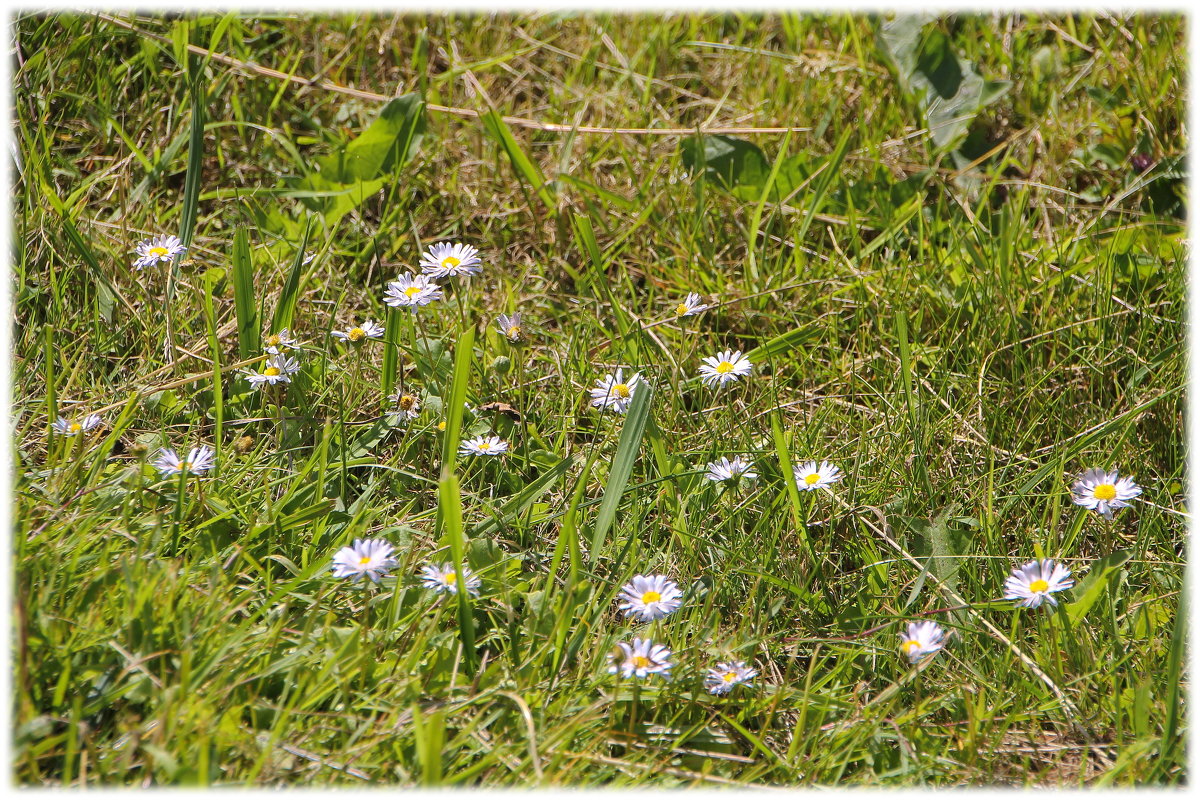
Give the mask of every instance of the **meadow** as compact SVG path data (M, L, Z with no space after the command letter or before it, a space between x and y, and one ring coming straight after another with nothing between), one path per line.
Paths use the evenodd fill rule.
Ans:
M762 14L19 14L13 17L12 247L12 780L24 786L1142 786L1186 783L1185 536L1186 39L1184 17L1111 13L912 16Z

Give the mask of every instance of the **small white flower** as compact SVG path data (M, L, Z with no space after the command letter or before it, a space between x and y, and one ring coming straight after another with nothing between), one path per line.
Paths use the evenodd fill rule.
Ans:
M1064 590L1074 585L1074 580L1070 578L1070 571L1061 564L1056 564L1051 558L1038 561L1032 561L1014 570L1005 583L1005 599L1017 600L1016 605L1034 608L1040 606L1044 599L1052 605L1058 605L1051 593Z
M176 235L160 235L140 243L136 247L136 253L138 257L132 264L140 270L145 267L153 266L160 262L170 262L176 255L184 253L186 249Z
M89 414L72 422L61 416L58 417L52 426L56 433L63 436L73 436L87 432L101 423L101 417L97 414Z
M729 662L720 662L707 673L704 684L709 693L716 695L724 695L729 693L733 687L739 684L750 685L750 681L758 674L758 670L747 666L743 661L733 661Z
M684 301L677 306L675 310L676 317L680 317L696 315L709 308L709 306L701 302L701 296L697 293L689 293Z
M794 478L799 490L808 491L825 488L840 480L842 476L841 470L829 462L821 461L819 465L814 460L799 465L794 468Z
M906 632L901 635L900 651L911 663L915 663L928 654L938 651L944 646L945 632L936 622L927 621L911 622L907 624Z
M422 580L425 586L437 592L457 593L457 588L458 577L452 564L448 563L443 563L439 565L427 565L422 570ZM463 565L461 569L463 580L470 595L475 596L479 595L480 578L474 575L468 566Z
M753 365L740 351L731 351L727 350L716 355L704 358L700 371L702 383L707 386L720 386L748 375L752 371Z
M479 436L460 443L459 453L465 455L500 455L508 450L509 444L501 438L494 436L487 437Z
M628 381L624 381L622 369L617 369L615 374L606 374L605 377L596 381L596 388L589 390L592 399L590 404L601 409L609 408L618 413L625 413L632 401L634 393L644 381L638 373L634 374Z
M385 328L383 325L376 323L371 320L367 320L363 325L351 327L345 331L332 331L331 335L342 341L347 341L353 344L360 344L370 338L379 338L384 334Z
M462 275L469 276L482 272L478 249L470 245L444 242L432 245L422 257L420 263L423 273L437 279Z
M504 336L512 343L517 343L521 341L524 335L521 325L521 313L515 313L510 316L504 314L500 314L496 322L497 326Z
M436 300L442 299L442 290L425 275L416 275L406 272L394 281L388 283L385 292L384 302L388 305L395 307L405 307L415 312L417 307L426 305Z
M292 374L298 371L300 366L297 360L281 353L272 356L266 360L262 372L247 372L243 375L250 383L253 388L258 388L265 384L274 385L278 383L290 383Z
M396 406L397 413L406 419L410 420L415 419L419 416L420 410L420 400L416 395L400 392L398 392L388 397L392 404Z
M752 463L744 460L739 455L731 460L723 456L719 461L712 462L707 465L706 479L713 482L730 481L740 478L746 481L755 480L758 476L752 468Z
M663 645L656 645L649 639L634 638L632 646L623 642L618 644L610 654L611 663L608 669L609 673L620 673L627 678L632 676L643 678L651 674L659 674L667 678L672 666L668 660L672 652Z
M625 617L633 617L646 622L662 618L676 611L682 605L682 593L677 584L665 576L661 575L642 576L637 574L620 590L619 598L622 602L618 605L625 613Z
M366 578L375 584L399 563L393 556L394 546L384 540L370 540L356 539L352 545L343 548L334 555L331 567L333 576L339 578L350 578L354 583Z
M284 328L279 332L266 337L263 342L263 348L266 353L274 355L290 350L299 349L297 341L291 334L289 328Z
M1141 495L1142 489L1129 476L1120 478L1117 470L1108 473L1100 469L1093 468L1083 472L1072 487L1073 502L1099 513L1105 517L1111 519L1113 510L1128 506L1128 501Z
M207 445L201 445L190 450L186 459L180 459L174 450L170 448L160 448L159 457L151 463L160 473L162 477L177 475L184 471L190 474L201 475L213 467L215 459L215 451Z

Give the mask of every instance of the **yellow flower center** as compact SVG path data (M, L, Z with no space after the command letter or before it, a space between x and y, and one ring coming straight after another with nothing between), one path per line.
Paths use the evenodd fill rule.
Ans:
M421 292L421 287L417 286L410 286L403 290L406 295L411 298L415 296Z
M367 555L369 556L364 556L359 559L359 565L365 565L371 562L371 556Z
M266 341L268 346L278 346L281 342L281 337L277 334L268 337Z
M1111 484L1102 484L1095 487L1093 494L1096 499L1104 501L1110 501L1116 498L1117 491L1115 485Z
M444 431L446 427L446 423L443 419L443 421L439 421L437 425L438 430L443 431Z
M812 485L817 483L820 479L819 473L814 473L807 475L804 479L806 485Z
M620 383L622 384L615 384L612 388L612 392L617 396L621 398L629 398L631 394L628 384Z
M366 336L366 332L360 327L354 327L348 333L348 339L353 342L359 341Z
M282 371L277 367L271 366L266 368L263 372L264 376L272 377L280 375Z
M1029 590L1033 593L1042 593L1048 591L1049 587L1049 583L1043 579L1038 579L1033 581L1029 585Z
M511 339L515 339L519 338L521 334L521 330L520 326L514 325L509 327L507 331L507 336Z
M478 445L478 450L481 452L489 452L492 446L490 442L485 441Z
M632 658L633 665L638 668L643 668L650 667L652 664L651 660L645 656L637 655Z
M400 410L407 411L411 409L415 404L416 398L411 395L406 394L401 397L398 402L398 406Z
M186 470L190 471L192 466L191 461L185 460L180 462L180 471Z
M457 578L457 573L452 572L445 574L444 579L445 583L452 585L456 584Z
M651 590L644 593L642 597L642 602L646 604L661 601L661 593Z
M723 681L727 683L731 683L737 680L737 673L731 671L725 673L722 677Z
M904 642L901 647L902 652L907 656L912 650L920 648L920 642L914 639L911 639Z
M82 430L82 425L77 422L70 424L69 428L70 432L74 433L78 432Z
M442 260L441 264L443 268L452 269L458 266L462 262L458 258L451 256L447 256Z
M733 364L728 361L721 361L714 370L719 374L726 374L732 372L734 368Z
M682 303L677 306L676 310L676 314L679 316L685 315L689 311L689 307L686 303Z
M169 250L167 248L160 246L149 248L148 252L149 254L157 257L161 257L165 256L169 254Z

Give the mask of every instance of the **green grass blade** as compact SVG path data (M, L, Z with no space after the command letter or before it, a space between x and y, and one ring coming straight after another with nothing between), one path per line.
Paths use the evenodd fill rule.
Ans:
M457 456L457 451L462 431L463 411L473 355L473 346L475 331L474 326L468 326L460 334L456 343L451 387L444 408L446 422L442 450L442 469L441 473L443 477L454 472Z
M249 241L249 231L245 228L239 228L235 233L230 260L236 319L238 332L238 349L241 360L258 354L261 344L261 333L254 288L254 268Z
M593 563L598 559L600 549L615 518L619 503L636 461L646 424L649 419L653 390L648 383L638 388L627 411L601 504L594 524L590 558Z
M276 332L291 325L293 318L303 272L307 246L311 232L312 218L310 217L300 244L296 251L289 275L281 292L272 323L272 331Z
M188 152L188 159L181 205L179 237L185 247L190 247L197 223L199 195L202 178L204 154L204 129L206 122L206 110L207 98L203 77L203 72L199 67L199 58L190 58L191 98L192 111ZM173 263L173 269L177 268Z
M557 201L547 184L545 177L537 166L526 154L499 113L493 109L481 117L485 130L499 143L506 154L517 176L521 180L523 190L528 193L529 189L536 193L548 213L552 216L557 215Z

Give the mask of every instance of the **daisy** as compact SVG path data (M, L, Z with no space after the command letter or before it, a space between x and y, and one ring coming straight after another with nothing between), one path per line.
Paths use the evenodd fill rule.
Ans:
M458 243L454 244L443 242L431 246L422 257L420 263L423 274L436 278L444 278L462 275L469 276L481 273L481 261L478 255L478 249L470 245Z
M731 351L727 350L717 355L704 358L700 371L702 383L707 386L720 386L747 375L752 371L753 365L740 351Z
M732 661L730 662L720 662L713 668L708 671L704 683L709 693L716 695L724 695L729 693L733 687L739 684L750 685L750 681L758 674L758 670L747 666L743 661Z
M1111 520L1113 510L1128 506L1128 501L1140 495L1143 490L1129 477L1119 478L1118 471L1114 470L1110 473L1094 468L1083 472L1072 487L1073 502L1099 513Z
M363 325L352 327L345 331L332 331L331 335L342 341L347 341L353 344L361 344L365 339L372 338L379 338L384 334L385 330L383 325L376 323L371 320L367 320Z
M819 465L814 461L810 461L794 467L794 476L798 489L805 491L809 491L828 487L843 477L840 469L829 462L821 461Z
M420 412L420 402L418 397L414 395L401 392L397 392L388 398L396 407L399 414L403 417L410 420L417 418Z
M457 593L457 583L458 577L452 564L448 563L443 563L439 565L430 564L422 569L422 580L425 586L437 592ZM463 580L470 595L475 596L479 595L480 578L474 574L467 566L463 564L461 571Z
M58 435L69 436L73 436L81 433L85 433L100 424L101 418L99 414L90 414L71 422L60 415L52 425L52 427Z
M459 453L465 455L500 455L508 450L510 444L496 436L485 437L480 436L462 442L459 447Z
M672 666L668 660L672 652L663 645L655 645L651 640L634 638L632 646L623 642L618 644L610 654L611 663L608 669L609 673L616 673L620 671L623 677L633 677L643 678L651 674L660 674L667 678Z
M1005 583L1005 599L1017 600L1016 605L1032 608L1039 607L1044 600L1056 606L1057 602L1050 594L1069 588L1074 585L1074 580L1070 578L1070 571L1061 564L1056 564L1051 558L1039 561L1032 561L1014 570Z
M214 465L215 451L207 445L201 445L190 450L186 459L181 460L172 448L160 448L159 457L151 463L160 473L162 477L177 475L185 471L190 474L200 475L210 470Z
M261 373L250 372L244 373L244 377L248 380L253 388L258 388L264 384L274 385L278 383L290 383L292 374L298 371L300 367L299 362L295 359L281 353L272 356L267 360Z
M910 663L915 663L927 654L936 652L944 646L945 631L933 621L908 622L906 633L901 634L900 652L907 657Z
M266 337L263 343L263 348L266 353L274 355L290 349L300 349L297 341L290 333L290 329L284 328L279 332Z
M436 300L442 299L442 292L440 288L424 275L416 275L406 272L394 281L388 283L385 292L384 302L388 305L395 307L405 307L415 311L417 307L426 305Z
M352 545L343 548L334 555L331 567L333 576L339 578L349 578L356 583L365 577L375 584L382 578L387 576L388 571L399 565L393 554L394 546L384 540L370 540L356 539Z
M592 399L590 404L602 409L611 408L618 413L625 413L632 401L633 394L644 381L638 372L626 382L623 377L623 369L618 369L615 374L606 374L603 379L597 379L595 388L589 390Z
M675 310L676 317L693 316L709 308L709 306L701 302L701 296L697 293L689 293L684 301L679 304Z
M682 593L677 584L665 576L661 575L642 576L637 574L622 589L619 595L621 602L619 606L625 612L625 617L635 617L642 621L648 622L665 617L678 609L682 602Z
M755 480L758 476L752 469L752 463L744 460L739 456L731 460L723 456L719 461L708 463L706 477L710 481L716 482L736 480L740 478L747 481Z
M136 253L138 257L132 264L140 270L145 267L153 266L160 262L169 262L177 255L184 253L186 249L176 235L161 235L140 243L136 247Z
M523 331L521 325L521 313L515 313L510 316L504 314L500 314L496 322L497 326L510 343L517 343L521 341L523 337Z

